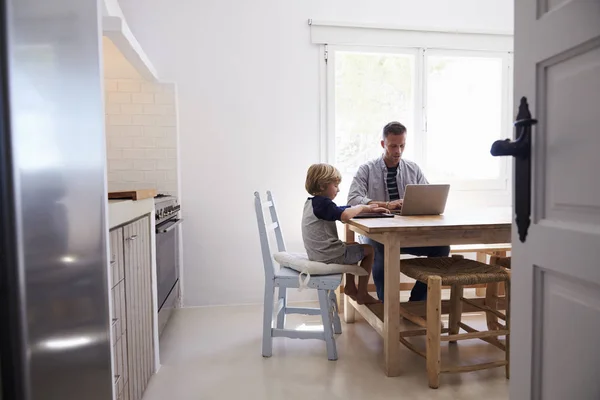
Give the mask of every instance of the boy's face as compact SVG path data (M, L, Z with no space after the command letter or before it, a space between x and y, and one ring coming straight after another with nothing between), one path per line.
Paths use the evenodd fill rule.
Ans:
M329 183L326 188L324 192L324 195L332 200L336 197L339 192L339 183Z

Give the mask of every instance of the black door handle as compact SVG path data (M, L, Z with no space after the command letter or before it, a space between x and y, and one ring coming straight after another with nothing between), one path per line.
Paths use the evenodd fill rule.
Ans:
M531 136L532 126L537 124L537 120L533 119L530 113L526 97L522 97L520 103L516 122L514 123L516 130L516 140L512 141L509 139L495 141L491 147L491 151L492 156L511 156L515 157L515 180L514 207L520 242L525 242L530 224L531 204Z

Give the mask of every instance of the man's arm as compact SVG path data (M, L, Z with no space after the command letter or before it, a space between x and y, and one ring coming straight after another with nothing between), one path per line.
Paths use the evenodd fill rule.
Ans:
M370 199L367 195L368 190L369 170L367 165L361 165L353 179L349 192L347 204L352 206L359 205L373 205L384 208L393 209L399 207L393 202L388 202L381 200L376 200Z
M417 184L429 184L429 183L425 177L421 169L417 165Z
M370 204L373 200L367 197L368 187L368 183L369 173L367 165L361 165L353 179L351 186L349 191L347 204L351 206L362 205Z

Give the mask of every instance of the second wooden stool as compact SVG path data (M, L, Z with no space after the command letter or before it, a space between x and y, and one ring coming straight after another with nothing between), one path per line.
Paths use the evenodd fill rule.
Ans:
M510 315L509 311L510 301L510 276L503 268L466 259L461 256L407 259L402 262L402 273L428 285L427 309L425 325L427 338L426 345L426 353L421 352L412 344L405 339L406 336L415 336L421 331L416 331L401 333L400 341L410 349L420 355L426 358L426 362L430 388L439 388L439 373L458 373L505 366L506 370L506 377L509 378L509 351ZM441 366L441 342L453 342L469 339L481 339L505 351L505 359L493 362L463 366ZM506 286L506 315L500 312L463 297L463 286L467 285L493 283L504 282ZM504 329L497 329L485 331L479 331L461 322L462 308L463 302L477 309L490 313L506 322ZM449 328L440 330L442 309L441 292L442 285L451 285L451 294L449 316ZM414 322L422 321L421 317L414 315L404 315ZM506 336L505 344L499 341L498 336ZM467 333L459 333L461 328ZM441 335L447 331L448 335Z

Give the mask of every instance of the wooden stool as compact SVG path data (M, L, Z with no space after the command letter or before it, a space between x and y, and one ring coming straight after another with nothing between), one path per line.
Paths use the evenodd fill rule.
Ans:
M507 288L505 284L495 282L487 283L485 294L485 305L495 310L497 309L499 300L503 298L502 296L506 296ZM501 267L509 271L511 267L511 257L491 256L489 264L492 265ZM491 313L487 313L486 315L488 330L500 329L504 329L504 326L498 322L497 316Z
M428 285L427 310L425 333L427 337L426 346L426 354L418 350L404 338L423 334L422 330L405 332L400 333L400 341L410 349L420 355L425 356L430 388L439 388L439 373L450 373L469 372L478 370L505 366L507 379L509 376L509 307L510 296L509 292L510 276L503 268L466 259L459 255L451 257L410 259L402 262L402 273ZM454 343L459 340L469 339L481 339L505 351L505 360L487 363L463 366L450 366L442 367L440 343L444 341ZM487 306L481 306L474 302L463 297L463 287L467 285L504 282L507 286L506 303L506 315ZM485 331L479 331L461 322L462 308L462 302L491 314L507 322L505 328ZM441 298L441 291L442 285L450 285L451 289L449 329L440 329L442 305ZM506 336L505 345L498 340L498 336ZM419 321L420 317L413 315L408 320ZM461 328L468 333L459 333ZM404 314L410 314L404 309Z

